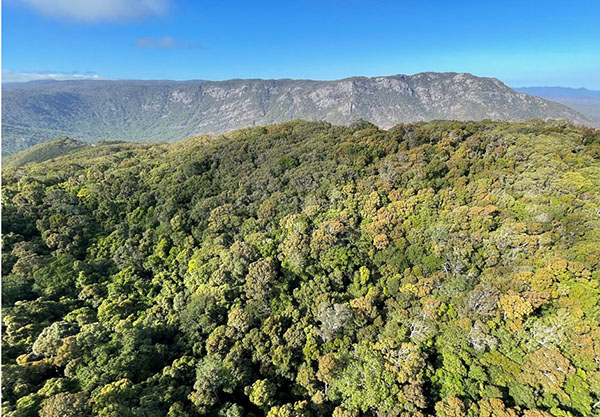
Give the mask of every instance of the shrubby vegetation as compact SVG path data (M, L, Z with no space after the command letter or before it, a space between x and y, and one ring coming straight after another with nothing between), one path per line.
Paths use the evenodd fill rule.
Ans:
M600 131L573 127L564 123L438 122L400 126L385 132L365 122L342 128L324 123L299 121L238 131L219 138L204 137L170 145L108 144L52 161L3 171L3 325L2 354L3 416L270 416L402 416L561 417L600 415Z

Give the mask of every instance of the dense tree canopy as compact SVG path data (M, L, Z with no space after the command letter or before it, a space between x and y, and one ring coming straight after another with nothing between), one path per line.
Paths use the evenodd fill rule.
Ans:
M323 122L295 122L241 130L216 138L202 137L174 144L106 144L54 160L3 171L2 365L3 415L14 417L35 416L314 416L567 417L600 415L600 132L559 122L438 122L402 125L385 132L363 121L344 128Z

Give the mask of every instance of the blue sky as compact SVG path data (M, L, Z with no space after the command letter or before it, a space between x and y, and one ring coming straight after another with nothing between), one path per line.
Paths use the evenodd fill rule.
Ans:
M469 72L476 75L497 77L512 86L537 86L556 85L600 89L600 0L529 0L525 1L457 0L435 1L319 0L242 1L176 0L2 0L2 66L4 79L91 77L153 79L304 78L333 79L356 75L372 76L437 71Z

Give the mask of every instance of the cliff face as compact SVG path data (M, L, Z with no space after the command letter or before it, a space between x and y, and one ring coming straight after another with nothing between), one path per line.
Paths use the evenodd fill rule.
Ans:
M333 81L289 80L232 80L216 82L204 81L65 81L18 84L3 87L3 154L11 153L58 136L69 136L84 140L130 140L171 141L201 134L216 134L244 127L282 122L293 119L324 120L338 124L346 124L358 119L365 119L383 128L389 128L400 123L441 119L472 120L491 119L516 121L534 118L551 119L565 119L582 124L591 124L592 120L563 105L514 91L496 79L476 77L469 74L443 73L423 73L410 76L402 75L370 78L357 77Z

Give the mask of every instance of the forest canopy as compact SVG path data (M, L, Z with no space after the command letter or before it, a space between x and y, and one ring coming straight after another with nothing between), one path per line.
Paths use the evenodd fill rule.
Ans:
M2 171L2 412L6 417L45 416L220 416L308 417L313 416L568 417L600 415L600 131L560 122L436 122L401 125L386 131L362 121L347 127L320 122L295 121L169 144L107 143L52 160Z

